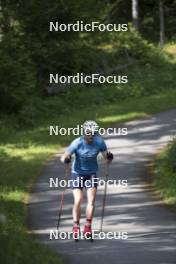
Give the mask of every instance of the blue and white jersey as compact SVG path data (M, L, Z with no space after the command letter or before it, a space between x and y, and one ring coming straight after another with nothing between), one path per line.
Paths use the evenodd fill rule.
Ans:
M92 143L87 143L84 137L85 136L82 136L74 140L70 145L67 150L67 152L71 154L75 154L75 159L72 165L72 173L76 173L83 176L86 175L94 174L97 172L98 168L97 160L97 156L99 153L107 150L107 147L102 137L98 135L94 135Z

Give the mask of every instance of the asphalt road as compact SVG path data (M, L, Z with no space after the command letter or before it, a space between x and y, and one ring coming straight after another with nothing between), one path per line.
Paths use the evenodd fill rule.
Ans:
M52 158L44 168L38 180L34 186L30 196L28 217L29 227L38 237L45 244L65 257L66 261L72 264L89 264L87 263L105 264L109 263L114 264L176 264L176 215L167 209L157 198L153 196L153 191L146 181L148 177L146 171L146 166L156 152L169 141L176 132L176 109L166 112L157 114L154 116L140 120L128 122L120 126L128 128L128 136L105 136L106 142L110 150L114 153L115 157L110 169L110 179L119 180L127 180L128 186L126 187L120 186L108 187L106 206L103 230L107 236L107 232L116 232L116 239L97 239L93 242L82 240L76 243L71 239L50 239L50 230L56 231L61 188L49 188L49 178L64 179L64 167L59 161L59 154ZM65 193L64 207L60 230L60 232L70 232L72 229L72 218L71 214L73 201L71 190L67 189ZM93 230L99 230L100 224L100 218L102 207L103 187L100 187L97 194L95 215L93 225ZM106 168L101 157L98 162L100 166L99 177L104 177ZM85 209L86 195L82 209L81 227L83 227L85 216ZM127 232L128 239L123 239L122 233Z

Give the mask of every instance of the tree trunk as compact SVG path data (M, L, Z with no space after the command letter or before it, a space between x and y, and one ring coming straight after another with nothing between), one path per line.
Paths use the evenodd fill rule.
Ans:
M160 21L160 44L161 48L163 47L165 38L165 34L164 23L164 7L163 0L160 0L159 5Z
M10 29L10 17L8 11L7 5L7 1L5 0L0 0L0 13L1 19L0 30L0 34L2 34L7 33Z
M135 29L135 30L139 31L139 24L138 9L138 0L132 0L132 15L133 25Z

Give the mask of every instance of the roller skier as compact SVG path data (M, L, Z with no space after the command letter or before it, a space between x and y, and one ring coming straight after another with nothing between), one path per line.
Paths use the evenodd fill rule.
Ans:
M80 219L81 205L83 198L83 189L86 189L87 195L86 219L83 231L85 238L92 238L92 223L94 210L94 206L97 189L98 185L97 174L98 169L97 158L98 154L101 153L108 167L113 159L113 154L108 151L106 144L103 139L98 133L99 125L94 121L86 121L83 125L84 134L72 141L72 142L61 157L61 161L66 163L68 167L71 160L72 155L75 154L75 158L72 165L71 175L72 183L71 189L72 187L74 201L72 213L73 213L73 233L75 240L79 240L80 230ZM75 186L74 182L77 182L77 185Z

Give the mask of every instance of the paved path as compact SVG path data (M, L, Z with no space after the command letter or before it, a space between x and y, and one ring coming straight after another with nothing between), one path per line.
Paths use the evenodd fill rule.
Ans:
M176 110L171 110L142 120L134 121L123 124L123 127L128 127L128 136L110 136L105 137L108 146L115 155L114 161L112 165L110 178L118 180L126 179L128 182L128 187L109 187L105 214L104 231L123 232L128 232L128 239L96 240L92 243L84 240L77 243L71 240L63 240L49 239L49 234L50 230L56 230L59 202L59 197L61 190L57 188L49 188L49 177L63 179L64 175L64 168L58 161L58 155L51 160L43 170L31 194L29 206L29 225L31 230L38 235L40 240L56 251L64 255L71 264L89 264L87 263L105 264L109 263L114 264L176 264L176 215L163 206L160 201L153 197L153 192L145 182L146 178L146 170L145 166L155 152L161 147L166 144L171 137L176 133ZM71 213L72 205L72 195L70 190L67 190L65 196L64 214L62 218L62 222L60 231L71 231L72 221ZM94 229L98 229L100 225L100 217L102 201L103 188L99 188L96 201L96 206L95 217L93 225ZM104 176L105 166L100 158L100 171L99 175ZM84 204L82 212L81 226L84 223Z

